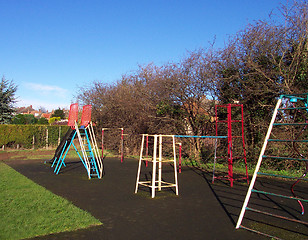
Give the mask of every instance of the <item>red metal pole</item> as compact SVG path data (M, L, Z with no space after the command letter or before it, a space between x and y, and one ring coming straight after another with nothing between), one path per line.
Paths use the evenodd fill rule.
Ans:
M181 173L181 155L182 149L182 145L183 144L179 143L179 173Z
M233 188L233 164L232 147L232 118L231 113L232 109L231 108L231 104L229 104L227 105L228 117L228 154L229 158L228 159L228 174L231 188L232 186Z
M104 129L102 129L102 158L104 158L103 151L104 153Z

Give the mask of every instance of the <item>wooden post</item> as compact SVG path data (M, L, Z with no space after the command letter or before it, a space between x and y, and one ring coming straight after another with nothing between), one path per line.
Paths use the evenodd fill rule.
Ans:
M59 126L59 130L58 141L58 145L60 145L61 137L61 126Z
M46 126L46 149L48 149L48 128Z

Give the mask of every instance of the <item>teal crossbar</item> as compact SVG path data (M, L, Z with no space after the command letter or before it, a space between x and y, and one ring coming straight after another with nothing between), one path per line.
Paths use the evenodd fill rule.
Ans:
M215 139L220 138L227 138L227 136L199 136L185 135L174 135L174 137L187 138L211 138Z
M308 179L308 178L300 177L287 176L283 175L272 174L268 173L259 172L256 174L261 175L268 176L277 177L291 179L297 179L307 181Z
M300 158L283 157L279 156L272 156L264 155L261 157L266 158L271 158L285 160L293 160L304 161L308 161L308 159Z
M285 139L268 139L268 141L277 142L308 142L308 138L307 140L299 140Z
M308 199L297 198L295 197L282 195L268 192L256 190L254 189L252 189L251 192L260 193L262 194L275 196L289 199L301 201L306 202L308 202Z

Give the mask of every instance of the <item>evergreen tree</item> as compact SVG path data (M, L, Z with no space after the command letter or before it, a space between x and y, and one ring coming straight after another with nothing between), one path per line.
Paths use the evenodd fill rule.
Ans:
M57 108L51 116L52 117L60 117L60 119L64 119L65 118L65 114L63 110L59 108L58 109Z
M0 124L6 124L10 123L11 119L13 118L14 108L15 98L15 94L17 90L17 86L13 83L13 81L6 80L3 76L0 83Z

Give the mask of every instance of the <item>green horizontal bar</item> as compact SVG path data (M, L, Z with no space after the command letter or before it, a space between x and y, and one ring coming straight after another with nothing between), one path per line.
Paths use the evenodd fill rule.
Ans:
M308 138L307 140L298 140L286 139L282 140L284 139L268 139L268 141L279 142L308 142Z
M281 157L277 156L270 156L264 155L261 157L266 158L273 158L277 159L290 160L295 160L304 161L308 161L308 159L305 159L301 158L303 159L297 158L285 157L283 157L279 156Z
M286 108L280 108L277 110L298 110L307 109L307 107L290 107Z
M257 193L259 193L269 195L280 197L289 199L293 200L297 200L305 202L308 202L308 199L297 198L295 197L282 195L268 192L256 190L254 189L253 189L250 191Z
M302 97L304 96L308 97L308 93L300 93L298 94L284 94L280 95L280 98L286 97L287 98L295 98L304 100L305 98Z
M275 126L280 125L299 125L299 126L303 125L305 125L303 126L308 125L308 123L276 123L272 124Z
M178 137L189 138L215 138L213 139L218 138L227 138L227 136L199 136L185 135L174 135L174 137Z
M266 173L261 172L257 172L258 175L263 175L267 176L278 177L290 179L298 179L302 180L307 181L308 179L303 177L296 177L281 175Z

